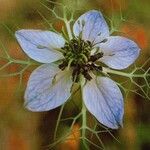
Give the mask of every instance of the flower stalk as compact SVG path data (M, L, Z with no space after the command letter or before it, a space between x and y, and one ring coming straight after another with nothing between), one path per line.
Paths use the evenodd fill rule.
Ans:
M82 104L82 137L85 137L86 131L86 108L84 102Z

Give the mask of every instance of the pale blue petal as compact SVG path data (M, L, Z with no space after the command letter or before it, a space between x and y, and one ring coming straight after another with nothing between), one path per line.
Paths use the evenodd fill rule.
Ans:
M25 105L27 108L28 109L32 111L47 111L55 108L61 105L67 101L71 94L70 92L72 84L71 76L69 71L61 71L57 66L48 64L44 64L36 69L37 70L34 70L30 77L28 82L27 87L25 94Z
M50 63L58 60L62 58L63 57L61 53L55 49L57 49L63 47L65 43L65 41L62 36L59 35L55 33L50 31L32 30L20 30L15 33L15 34L18 41L24 52L31 58L39 62L44 63Z
M83 88L83 99L87 108L96 118L99 122L108 127L113 129L117 129L120 126L122 126L122 120L124 111L123 98L121 91L115 83L115 82L110 79L106 77L97 77L97 78L87 82L86 84Z
M104 54L104 56L99 60L101 61L110 67L114 69L124 69L131 65L136 60L139 55L140 49L136 43L131 40L128 39L124 37L116 36L111 36L106 39L106 42L102 43L101 43L97 45Z
M109 36L109 29L107 24L100 11L92 10L90 11L89 11L79 17L75 23L73 27L73 31L76 37L77 36L82 35L82 39L91 41L91 42L95 43L99 41L101 41L105 38Z

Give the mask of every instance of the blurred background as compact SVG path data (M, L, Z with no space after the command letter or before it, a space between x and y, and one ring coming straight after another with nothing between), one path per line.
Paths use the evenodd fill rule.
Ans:
M51 9L58 6L45 0L0 0L0 66L0 124L0 150L47 150L49 144L53 143L53 136L57 118L60 108L58 108L49 112L36 113L30 112L23 107L24 98L23 98L24 92L28 78L33 69L38 66L30 67L26 70L22 70L26 67L18 64L11 64L3 68L4 65L7 64L7 60L3 59L5 49L10 56L16 59L27 60L27 56L23 53L14 37L14 32L19 29L48 29L50 24L53 23L54 27L57 31L61 30L63 23L55 19L51 12L44 6L46 6ZM150 37L150 29L149 31L150 23L150 0L72 0L55 0L55 2L59 2L67 6L68 10L75 11L75 18L76 18L87 10L94 9L101 10L107 20L113 34L119 34L130 38L137 42L141 48L141 55L138 61L139 66L145 62L150 56L150 47L149 43ZM112 131L112 133L120 142L115 139L108 133L101 134L100 136L107 150L118 150L122 149L127 150L150 150L150 110L149 112L150 104L148 100L135 94L129 94L125 101L125 106L124 127L116 131ZM80 126L78 122L73 127L70 136L69 134L70 140L66 140L52 149L65 150L84 150L80 145L80 134L79 130ZM63 115L70 116L77 114L79 111L80 107L80 102L76 104L79 108L74 106L72 102L68 103ZM61 125L59 133L68 131L69 123ZM80 100L80 95L78 92L73 98L75 102L77 98ZM62 11L58 9L58 14L62 16ZM90 145L90 150L95 150L97 149ZM2 75L5 74L12 74L6 77ZM150 66L150 62L146 65Z

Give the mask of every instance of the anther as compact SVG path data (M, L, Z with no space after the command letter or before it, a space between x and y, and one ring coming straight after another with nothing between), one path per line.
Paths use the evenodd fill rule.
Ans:
M68 65L67 61L63 61L62 64L61 63L58 67L62 70L64 70Z
M88 72L86 71L82 73L86 79L90 81L92 78Z
M94 70L99 72L102 71L102 66L98 66L94 64L93 63L93 68Z
M73 70L72 74L72 78L74 82L78 82L79 78L80 70L80 66L78 65L76 65Z
M103 53L101 52L96 54L92 56L91 56L89 60L93 62L94 62L103 57Z

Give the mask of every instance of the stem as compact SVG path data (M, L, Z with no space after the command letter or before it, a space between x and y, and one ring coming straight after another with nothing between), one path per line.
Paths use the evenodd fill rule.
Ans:
M87 124L86 119L86 108L84 102L82 104L82 112L81 110L82 116L82 135L83 145L86 150L89 150L89 148L86 142L86 125L87 127L86 122Z
M27 61L19 60L11 59L11 62L18 64L29 65L34 64L34 65L36 64L29 62L31 61Z
M61 107L58 117L56 124L56 127L54 133L54 140L56 140L57 132L60 121L64 107L65 104L64 103Z
M86 108L84 102L82 105L82 137L85 137L86 129Z
M139 74L127 73L116 70L111 70L113 69L103 67L103 71L107 73L114 74L126 77L130 78L135 77L142 77L145 75L143 74Z
M65 20L65 23L68 34L70 41L73 37L72 36L72 34L70 26L70 21Z
M38 63L34 62L28 60L28 61L16 59L10 58L3 58L6 59L10 62L9 63L21 64L24 65L38 65Z

